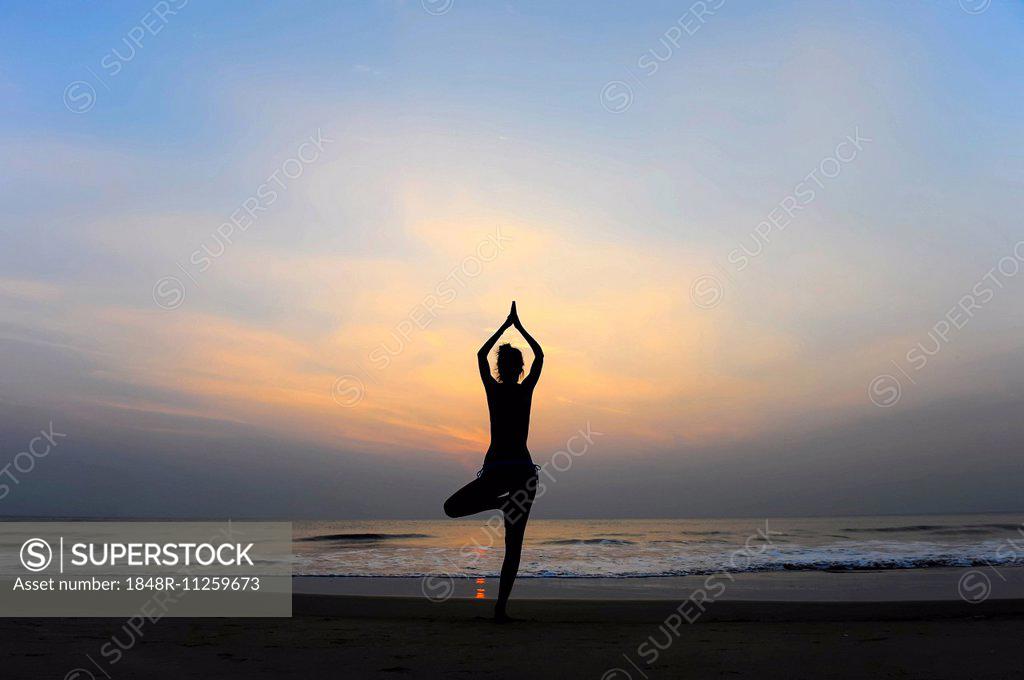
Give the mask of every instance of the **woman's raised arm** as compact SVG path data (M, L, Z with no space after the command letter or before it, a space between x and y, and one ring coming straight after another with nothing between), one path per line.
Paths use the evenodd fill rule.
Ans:
M513 316L515 312L515 303L513 302L512 307L512 311L504 322L493 335L488 338L478 351L477 356L480 376L485 385L489 382L494 382L494 378L491 374L487 357L490 351L501 336L509 327L513 325Z
M543 366L544 358L544 354L540 345L524 327L519 319L514 302L510 316L514 326L526 340L534 354L534 360L529 375L523 380L522 384L530 387L534 387L539 379Z

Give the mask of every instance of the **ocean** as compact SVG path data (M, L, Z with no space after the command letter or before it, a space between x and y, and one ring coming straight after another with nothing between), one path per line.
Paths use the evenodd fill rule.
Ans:
M615 578L683 576L730 572L813 571L874 571L982 566L1024 566L1024 514L989 514L818 518L720 519L531 520L527 528L520 577ZM294 574L307 576L410 577L433 575L498 576L503 550L499 520L478 519L462 520L303 521L293 523Z

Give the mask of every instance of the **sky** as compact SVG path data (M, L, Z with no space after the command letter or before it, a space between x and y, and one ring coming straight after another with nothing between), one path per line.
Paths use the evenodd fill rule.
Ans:
M443 498L474 476L488 443L487 412L473 354L517 301L522 321L545 347L546 371L535 396L529 447L552 487L534 510L538 517L670 517L1020 511L1024 441L1024 226L1024 3L1007 0L878 1L497 2L457 0L253 3L21 3L7 8L0 30L0 390L0 515L343 518L440 517Z

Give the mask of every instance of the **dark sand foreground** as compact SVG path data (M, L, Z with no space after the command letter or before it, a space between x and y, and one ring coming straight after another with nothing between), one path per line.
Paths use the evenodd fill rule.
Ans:
M136 633L118 619L0 619L1 678L10 679L168 678L341 678L448 677L641 679L646 678L1012 678L1024 675L1024 601L1003 599L971 604L960 601L928 602L714 602L694 625L681 625L676 636L667 636L663 623L677 602L523 600L515 603L515 614L528 620L499 626L479 617L487 613L489 603L463 599L435 604L424 599L295 595L292 619L166 619L141 625ZM637 649L642 643L666 645L672 642L651 665Z

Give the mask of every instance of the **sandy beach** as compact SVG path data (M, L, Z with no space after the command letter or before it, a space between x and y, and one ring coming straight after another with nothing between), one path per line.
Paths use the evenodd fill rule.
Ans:
M132 628L118 619L0 619L4 677L19 680L41 678L252 678L476 677L485 671L495 678L589 678L611 680L654 678L1018 678L1024 669L1019 643L1024 630L1024 600L996 599L974 604L959 600L866 602L780 602L727 600L713 603L696 622L669 633L664 624L679 602L662 600L594 600L523 599L515 602L514 614L524 620L501 626L488 622L489 602L463 598L435 604L424 598L296 595L292 619L164 619Z

